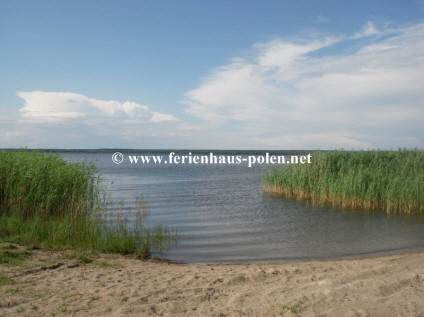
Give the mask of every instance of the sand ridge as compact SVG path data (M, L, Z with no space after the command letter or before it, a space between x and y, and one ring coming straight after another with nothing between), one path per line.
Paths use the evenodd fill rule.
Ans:
M408 254L329 261L316 261L268 264L207 265L177 264L155 261L143 261L123 256L95 255L92 263L84 263L65 258L63 252L34 251L29 261L40 264L35 268L0 266L1 274L13 279L13 284L0 286L0 316L179 316L375 316L424 316L424 252L419 252Z

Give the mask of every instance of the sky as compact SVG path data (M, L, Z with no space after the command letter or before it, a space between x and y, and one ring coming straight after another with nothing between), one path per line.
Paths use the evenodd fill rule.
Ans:
M209 1L187 0L175 1L91 0L0 0L0 148L48 148L81 149L91 148L178 149L370 149L424 148L424 0L359 0L355 1L303 0L221 0Z

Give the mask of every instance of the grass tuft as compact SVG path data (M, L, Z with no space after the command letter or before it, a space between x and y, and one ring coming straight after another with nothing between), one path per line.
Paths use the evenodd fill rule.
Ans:
M16 250L2 249L4 250L0 250L0 264L14 265L22 261L28 257L31 253L29 251L25 250Z
M93 259L86 254L85 252L78 250L77 250L65 255L66 260L67 259L69 259L76 260L81 263L87 264L93 262Z
M15 284L15 282L12 278L8 277L2 273L0 271L0 286L5 285L11 285Z

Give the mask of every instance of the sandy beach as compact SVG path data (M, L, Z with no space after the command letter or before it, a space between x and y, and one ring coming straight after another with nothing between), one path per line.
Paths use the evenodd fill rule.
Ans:
M0 272L3 279L0 288L0 316L180 316L416 316L424 316L424 252L406 254L328 261L314 261L268 264L207 265L177 264L156 260L143 260L122 256L92 254L78 258L66 252L34 250L20 265L0 265Z

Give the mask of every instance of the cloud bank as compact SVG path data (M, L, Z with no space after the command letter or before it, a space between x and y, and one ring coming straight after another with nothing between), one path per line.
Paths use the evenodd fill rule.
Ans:
M154 111L147 106L136 102L95 99L81 94L69 92L35 91L23 91L16 94L24 101L24 105L19 110L17 115L0 118L0 131L3 135L0 139L0 147L70 148L131 147L141 148L146 147L154 148L162 142L165 146L170 146L180 126L184 127L183 123L172 114Z
M225 123L237 125L242 122L238 131L241 138L253 140L258 146L268 148L356 148L424 146L424 131L422 123L424 119L424 60L422 56L424 49L424 23L395 29L380 29L369 21L359 32L346 36L300 39L291 42L280 39L252 45L251 57L235 57L230 63L217 68L204 78L200 86L186 93L185 112L214 127Z
M18 92L17 95L25 101L24 107L20 109L23 118L32 119L40 122L47 121L63 121L93 117L100 117L105 116L119 118L124 118L135 117L148 122L160 122L179 121L173 115L150 111L148 107L134 102L120 102L112 100L101 100L92 98L79 94L68 92L29 91L31 92Z
M327 149L340 148L353 149L415 147L424 148L424 57L424 23L394 28L382 27L369 22L352 34L327 36L306 33L293 40L277 38L265 43L254 43L244 56L233 56L229 63L212 69L193 89L183 93L182 109L174 109L175 104L168 107L170 113L156 112L152 107L136 102L97 99L73 92L19 91L16 95L23 100L23 105L12 119L7 119L8 108L0 108L0 131L3 136L0 140L0 147L28 146L33 147L85 148L111 147L162 148L280 149ZM185 112L185 120L178 119L171 113L180 113Z

